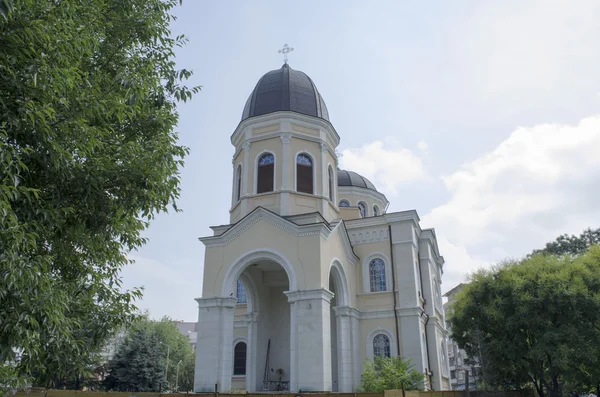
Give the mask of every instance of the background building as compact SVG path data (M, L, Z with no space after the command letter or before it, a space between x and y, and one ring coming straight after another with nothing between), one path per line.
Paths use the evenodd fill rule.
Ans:
M197 322L192 322L176 321L175 323L180 333L189 339L190 346L195 350L196 348L197 337L196 326Z
M451 383L453 390L465 390L468 376L469 390L476 390L481 377L481 368L479 363L477 357L469 357L464 350L459 348L457 344L449 337L447 345ZM443 295L448 299L444 306L445 313L450 313L452 304L457 293L465 286L461 283ZM448 331L448 335L451 335L451 325L449 321L446 321L446 328Z

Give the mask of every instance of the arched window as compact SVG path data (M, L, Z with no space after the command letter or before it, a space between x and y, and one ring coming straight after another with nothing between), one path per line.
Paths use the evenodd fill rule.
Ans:
M385 264L382 259L376 258L371 261L369 265L370 285L370 291L373 292L386 291L386 285Z
M246 290L241 280L238 280L237 285L237 303L247 303L247 297Z
M329 182L329 200L333 202L334 200L334 174L333 169L330 165L328 170Z
M313 164L311 159L308 155L304 154L298 154L296 160L296 191L306 193L313 194Z
M380 214L379 215L379 210L377 206L373 206L373 216L379 216Z
M339 207L350 207L350 203L346 200L341 200L339 203Z
M241 174L242 168L241 170L241 165L238 165L236 172L235 192L235 198L236 202L240 200L241 192Z
M363 202L359 202L358 205L359 211L360 209L361 217L364 218L368 215L367 214L366 206Z
M274 155L270 153L266 153L259 158L258 162L257 189L257 193L261 193L270 192L274 190L274 166L275 160Z
M391 357L390 345L390 341L388 337L384 334L379 334L374 337L373 342L373 353L374 357Z
M233 375L246 375L246 358L247 346L245 342L238 342L234 348L234 370Z

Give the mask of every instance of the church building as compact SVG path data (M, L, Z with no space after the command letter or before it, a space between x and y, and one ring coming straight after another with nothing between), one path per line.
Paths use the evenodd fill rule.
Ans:
M206 246L202 297L197 299L199 307L194 391L199 392L245 390L250 392L272 390L353 392L360 388L364 362L377 356L400 356L411 360L416 370L423 373L426 389L446 390L450 388L444 315L440 287L444 261L439 252L434 229L421 229L417 211L388 212L389 201L368 179L350 170L339 170L336 150L341 138L329 120L327 107L315 84L305 73L292 69L286 62L281 68L267 73L259 80L244 106L241 120L230 139L233 146L231 206L229 224L211 227L213 235L199 239Z

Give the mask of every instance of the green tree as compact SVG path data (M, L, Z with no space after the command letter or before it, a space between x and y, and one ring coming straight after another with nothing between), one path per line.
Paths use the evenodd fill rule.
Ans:
M120 269L130 262L126 254L146 243L141 233L157 213L167 211L179 197L179 171L188 149L177 144L177 101L190 99L199 87L189 89L181 82L191 76L191 71L175 68L174 48L186 44L183 36L173 37L169 29L176 0L0 0L0 361L14 363L13 367L0 369L0 388L17 386L35 371L49 382L82 373L107 336L132 319L141 290L121 291ZM24 354L21 360L14 359L17 352Z
M370 360L365 363L365 367L362 374L362 388L364 392L382 392L386 390L396 390L400 389L409 390L422 390L424 387L424 374L416 371L410 361L399 357L376 357L374 361Z
M169 357L168 365L165 363L167 370L167 384L162 387L166 389L174 390L177 379L177 363L181 362L179 369L179 390L185 390L181 388L188 385L182 384L182 378L185 368L194 368L195 362L195 357L188 338L181 334L174 321L170 318L165 316L161 320L157 321L150 320L147 314L136 323L136 327L145 328L156 334L164 357Z
M160 345L160 340L156 332L149 328L142 327L132 329L122 344L118 348L114 358L108 363L107 370L109 374L104 383L108 390L127 392L152 392L161 391L165 383L165 357Z
M587 228L579 236L563 234L553 241L546 244L545 248L541 250L536 250L532 253L542 253L554 255L579 255L585 253L591 246L600 244L600 228L596 229Z
M452 338L471 356L479 356L479 349L484 348L486 381L497 387L519 387L532 384L540 397L564 395L568 389L582 389L600 379L600 247L594 245L587 253L576 257L567 256L535 255L520 261L504 263L494 269L475 273L470 284L466 285L456 298L450 319L452 327Z
M178 391L183 391L181 392L193 391L194 386L195 364L195 352L193 352L189 360L183 363L180 369Z

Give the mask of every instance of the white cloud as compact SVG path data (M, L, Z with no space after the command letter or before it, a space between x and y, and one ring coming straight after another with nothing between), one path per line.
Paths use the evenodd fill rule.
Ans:
M417 145L418 149L425 153L427 152L429 147L427 143L425 141L421 140L417 143Z
M342 169L352 170L364 176L373 182L378 189L388 192L395 193L397 188L403 184L428 178L421 159L411 151L396 144L386 142L384 148L384 142L378 140L364 145L360 148L351 148L343 150L340 161Z
M441 178L451 196L448 202L435 208L423 217L424 226L436 228L440 237L441 252L446 258L446 271L454 283L457 272L470 271L482 264L498 261L507 257L521 256L564 233L578 233L588 226L599 226L600 208L597 203L600 192L600 115L583 119L576 125L542 124L527 128L518 128L492 151L462 166L459 170Z

